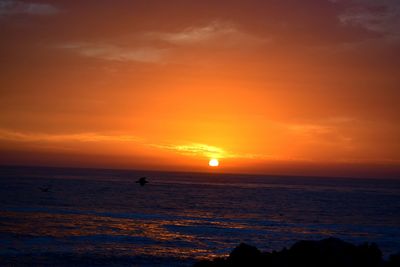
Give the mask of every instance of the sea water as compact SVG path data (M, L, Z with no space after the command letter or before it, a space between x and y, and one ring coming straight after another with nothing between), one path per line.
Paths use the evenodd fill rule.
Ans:
M367 179L246 175L157 172L91 169L0 167L0 265L23 265L32 263L43 266L62 265L86 265L189 266L197 259L226 255L237 245L242 242L256 246L264 251L280 250L299 240L316 240L332 236L357 244L368 242L376 242L386 255L400 251L400 181L383 177ZM134 182L145 175L150 182L143 187ZM48 187L48 191L40 189Z

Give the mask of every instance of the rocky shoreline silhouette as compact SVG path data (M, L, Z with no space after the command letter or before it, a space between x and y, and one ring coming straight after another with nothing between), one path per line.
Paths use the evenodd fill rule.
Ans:
M242 243L233 250L228 257L224 258L219 257L212 260L203 260L194 264L194 267L237 267L241 266L252 267L333 267L357 267L361 266L374 267L400 267L400 252L396 254L391 255L388 260L384 260L382 253L378 246L374 244L365 243L358 246L341 240L336 238L329 238L318 241L301 241L297 242L288 249L284 248L280 251L266 252L262 252L254 246Z

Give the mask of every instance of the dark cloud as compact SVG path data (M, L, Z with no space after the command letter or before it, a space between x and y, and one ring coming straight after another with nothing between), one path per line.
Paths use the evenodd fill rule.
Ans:
M59 12L59 9L55 6L50 4L34 3L25 2L21 1L5 0L1 0L0 3L0 16L3 15L29 14L32 15L51 15L55 14Z

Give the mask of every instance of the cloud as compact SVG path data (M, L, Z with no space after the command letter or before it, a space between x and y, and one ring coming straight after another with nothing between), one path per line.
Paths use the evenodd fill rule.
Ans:
M173 151L178 153L184 155L199 157L213 158L224 159L232 158L233 159L274 159L272 156L266 155L246 153L234 153L226 150L222 148L205 144L197 143L189 143L191 144L179 145L175 145L171 144L165 145L154 144L150 146L162 149Z
M181 31L173 32L151 32L144 34L148 39L159 40L167 42L171 44L178 45L209 44L225 45L246 44L257 44L266 42L271 40L257 37L239 30L234 24L226 22L214 21L206 25L194 27L187 27Z
M141 140L138 137L130 135L108 135L97 133L84 133L62 134L33 133L27 133L15 131L4 129L0 129L0 140L14 141L21 142L137 142Z
M396 0L383 0L379 1L361 0L353 0L347 9L343 13L338 16L339 20L343 25L358 26L366 29L370 31L382 34L384 37L395 38L400 37L400 2Z
M326 126L311 124L289 124L288 126L287 124L288 129L297 133L300 133L306 135L316 135L327 134L332 132L334 128L330 126Z
M166 49L163 49L151 47L124 47L116 45L109 44L93 43L86 43L83 42L79 43L69 43L57 46L60 48L70 50L75 52L83 56L88 57L101 59L105 60L125 62L123 61L132 61L148 63L152 63L161 62L164 58L166 54Z
M264 43L270 40L260 38L243 32L236 28L232 23L213 22L204 26L196 27L189 27L181 31L175 32L154 32L138 33L130 36L126 39L122 37L115 40L123 40L122 44L117 41L113 42L72 42L56 45L59 48L72 51L82 56L104 60L124 62L132 61L146 63L163 63L177 59L180 53L180 48L185 46L189 47L194 45L211 46L209 47L222 46L226 47L245 46Z
M286 128L293 133L298 137L303 137L307 142L323 144L332 144L336 145L339 143L346 145L347 148L351 148L354 140L347 134L343 133L343 129L348 129L350 125L354 124L357 121L353 118L347 117L334 117L328 118L323 122L317 123L300 123L286 124Z
M214 146L204 144L196 143L190 143L192 144L182 145L162 145L154 144L153 146L158 148L165 149L177 152L181 154L188 155L197 156L201 156L219 158L224 158L227 156L227 152L221 148Z
M36 15L51 15L55 14L59 12L58 8L54 6L49 4L33 3L29 3L21 1L5 0L0 0L0 16L3 15L25 14Z

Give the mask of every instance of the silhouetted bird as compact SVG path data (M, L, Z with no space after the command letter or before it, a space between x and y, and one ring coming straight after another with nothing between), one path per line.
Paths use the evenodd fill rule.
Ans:
M135 182L138 183L142 186L143 186L147 183L149 182L146 180L146 177L141 177L140 179Z
M51 186L45 186L43 187L39 187L39 189L43 192L49 192L51 188Z

